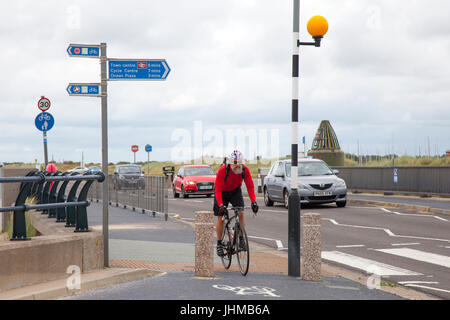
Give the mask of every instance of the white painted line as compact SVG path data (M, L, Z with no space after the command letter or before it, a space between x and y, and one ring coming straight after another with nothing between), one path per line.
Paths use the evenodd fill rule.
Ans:
M276 210L264 209L260 209L260 211L266 211L271 212L282 213L284 214L288 212L285 210Z
M409 216L422 217L429 218L427 217L435 218L442 221L448 221L447 219L432 215L416 214L409 214L397 212L388 210L384 208L379 208L382 210L388 213L392 213L398 215L405 216Z
M450 257L445 256L427 252L417 250L408 248L399 248L397 249L375 249L378 251L407 258L428 263L446 267L446 268L450 268Z
M386 264L352 255L337 251L323 251L322 254L322 259L333 261L342 264L347 265L351 267L363 270L368 273L375 273L380 276L411 276L422 275L421 273L417 273L412 271L400 268Z
M411 287L416 287L426 289L438 291L443 292L450 293L450 291L448 290L447 290L436 288L425 286L413 284L408 284L404 286Z
M350 248L359 247L363 247L366 245L338 245L340 246L336 246L336 248Z
M280 250L284 247L282 241L280 240L276 240L277 248L279 250Z
M421 243L397 243L395 244L390 244L393 246L403 246L414 245L418 245Z
M403 282L398 282L398 283L403 285L408 284L439 284L439 282L435 282L419 281L401 281Z
M441 241L450 243L450 240L446 239L429 238L413 236L397 235L395 234L390 230L386 228L372 227L365 226L351 225L341 224L336 221L336 220L328 218L322 218L322 220L326 220L329 221L335 225L346 227L349 227L366 229L381 230L388 234L389 236L394 237L410 238L415 239L426 240Z

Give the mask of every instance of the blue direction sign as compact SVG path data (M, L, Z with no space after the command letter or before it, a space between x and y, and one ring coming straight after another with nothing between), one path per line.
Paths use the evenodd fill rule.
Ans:
M108 59L108 80L165 80L170 72L170 69L165 59L144 59L140 60L132 59Z
M152 146L148 144L145 146L145 151L147 152L151 152L152 150Z
M66 89L70 96L100 96L101 86L101 84L97 83L70 83Z
M70 44L68 48L67 49L69 56L76 57L80 57L99 58L100 56L100 45L90 45L74 44Z
M35 119L35 124L37 129L41 131L47 131L51 130L54 125L54 119L52 115L50 113L46 112L41 112L43 113L38 114L36 118Z

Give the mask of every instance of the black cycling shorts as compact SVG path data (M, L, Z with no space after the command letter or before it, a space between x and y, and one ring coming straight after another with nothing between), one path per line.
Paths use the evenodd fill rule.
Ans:
M240 187L237 188L231 191L222 191L222 198L224 207L227 207L230 202L233 207L244 207L244 200L242 195L242 191ZM219 207L216 198L214 198L214 205L213 210L214 212L214 216L221 216L223 215L219 213Z

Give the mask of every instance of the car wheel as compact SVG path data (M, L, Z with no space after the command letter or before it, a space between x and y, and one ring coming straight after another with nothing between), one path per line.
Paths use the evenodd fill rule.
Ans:
M184 187L182 184L181 190L181 194L183 198L188 198L189 196L189 195L185 193Z
M285 189L283 193L284 205L285 208L288 209L289 195L288 190Z
M267 189L268 188L264 188L264 201L265 205L269 207L272 206L273 206L274 202L270 199Z
M173 197L175 198L179 198L179 192L178 194L175 190L175 186L173 186Z
M337 207L345 207L346 205L346 201L340 201L336 202Z

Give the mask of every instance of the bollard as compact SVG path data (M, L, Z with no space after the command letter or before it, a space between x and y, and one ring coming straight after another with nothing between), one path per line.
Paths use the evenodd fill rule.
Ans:
M195 216L195 276L202 277L213 277L214 259L214 255L213 232L214 228L213 221L213 213L209 211L196 211Z
M322 242L321 237L321 221L320 214L316 213L306 213L301 216L302 234L302 265L301 269L302 273L302 279L309 281L321 281L321 246Z

